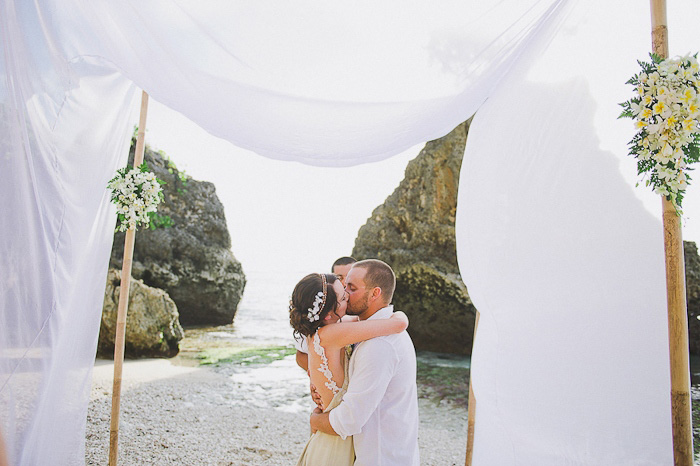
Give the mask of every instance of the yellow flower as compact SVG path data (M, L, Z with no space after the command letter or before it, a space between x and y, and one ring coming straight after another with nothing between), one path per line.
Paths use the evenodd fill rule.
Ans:
M646 119L651 117L652 115L652 110L648 108L644 108L640 113L641 117Z
M688 103L696 97L696 92L692 89L688 88L690 89L687 89L682 93L679 100L685 103Z
M682 125L683 130L687 131L691 131L696 127L695 120L688 118L687 118L683 120Z
M666 104L665 106L664 102L658 101L653 107L653 112L656 114L661 114L666 108Z

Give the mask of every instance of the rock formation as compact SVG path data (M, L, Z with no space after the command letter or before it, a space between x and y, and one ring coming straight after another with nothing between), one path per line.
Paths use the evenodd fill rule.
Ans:
M475 309L459 274L456 257L455 224L457 193L461 163L465 147L469 123L465 122L444 137L428 143L418 156L407 165L404 179L383 205L375 209L370 219L359 231L353 251L355 259L378 258L392 265L397 275L397 287L394 302L396 308L407 313L411 322L409 331L416 347L422 350L466 354L471 352L475 314Z
M688 314L689 341L690 353L700 355L700 320L697 319L700 317L700 259L696 243L692 242L684 242L685 267L686 275L686 291Z
M392 265L397 275L397 288L394 303L396 308L407 313L411 322L409 331L417 349L462 354L470 354L472 345L475 310L459 274L456 256L455 219L459 173L469 125L467 121L444 137L428 143L418 156L408 164L404 179L383 204L375 209L371 217L358 233L352 255L357 259L378 258ZM700 257L695 243L684 241L690 353L700 355Z
M152 229L142 228L138 231L135 244L132 277L143 280L146 285L165 290L176 304L182 325L224 325L232 322L244 289L246 281L241 265L231 251L231 242L223 210L212 183L194 180L178 170L172 162L161 152L156 152L147 147L145 153L145 161L159 179L166 182L163 186L164 200L159 206L158 215L171 217L172 227ZM124 233L116 233L109 266L120 269L123 255ZM133 144L129 162L133 160Z
M175 304L165 291L149 287L140 280L131 280L129 294L129 305L125 339L125 357L171 357L176 355L179 350L178 342L184 337L184 332L178 320L178 312ZM98 346L98 354L104 357L113 357L117 313L120 290L120 270L110 268L105 294Z

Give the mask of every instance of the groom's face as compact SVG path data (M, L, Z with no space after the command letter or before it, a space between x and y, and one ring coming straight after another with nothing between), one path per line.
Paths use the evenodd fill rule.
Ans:
M346 313L350 315L360 315L368 308L369 298L369 291L366 286L364 279L366 274L366 269L361 267L354 267L350 269L346 278L346 290L348 297L348 301Z

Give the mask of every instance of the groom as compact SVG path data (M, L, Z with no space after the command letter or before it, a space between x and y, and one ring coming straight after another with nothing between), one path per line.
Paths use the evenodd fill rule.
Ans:
M405 331L397 334L375 338L357 344L350 359L349 372L349 386L341 404L328 413L323 413L317 408L311 416L311 429L342 437L353 436L356 457L355 466L419 466L419 454L417 438L418 428L418 409L416 383L416 366L415 349L409 336ZM359 316L360 320L389 318L394 310L390 304L395 287L395 276L393 271L385 262L371 259L355 263L346 277L346 290L349 296L347 314Z

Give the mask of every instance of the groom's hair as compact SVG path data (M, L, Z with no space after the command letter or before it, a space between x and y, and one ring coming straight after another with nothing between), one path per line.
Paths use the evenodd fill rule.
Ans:
M364 278L365 286L369 289L376 287L382 288L382 298L387 305L391 303L396 285L396 280L395 275L391 267L383 261L376 259L368 259L354 263L353 268L360 267L366 269L366 274Z
M339 258L332 264L331 271L337 266L342 266L352 264L358 262L352 257L348 256L344 256Z

